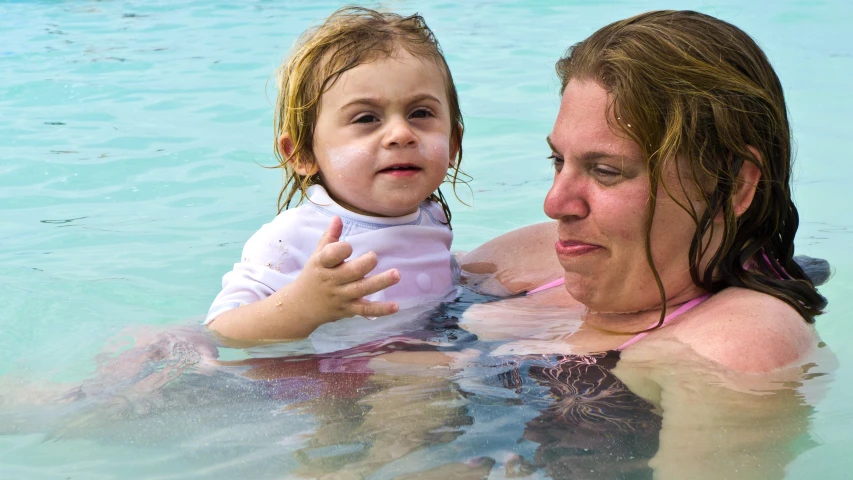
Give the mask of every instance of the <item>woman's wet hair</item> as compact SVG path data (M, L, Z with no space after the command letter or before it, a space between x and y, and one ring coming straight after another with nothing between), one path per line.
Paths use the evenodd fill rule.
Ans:
M749 35L727 22L693 11L653 11L610 24L569 49L556 66L564 91L570 80L595 81L610 93L608 118L612 125L640 146L650 173L650 205L646 228L646 254L665 306L666 295L651 256L650 234L658 188L663 185L664 191L692 216L697 228L689 253L693 283L713 293L734 285L769 294L791 305L810 323L826 307L826 301L794 260L794 239L798 226L798 213L791 197L792 142L782 85L764 53ZM761 177L749 208L739 216L735 215L733 198L738 186L738 173L746 161L760 168ZM679 201L662 180L663 173L674 167L682 189L690 198L700 196L707 208L698 210L692 202ZM720 249L708 251L717 216L723 217Z
M292 201L297 205L307 198L307 188L315 184L322 184L322 175L299 175L293 165L314 166L313 142L314 130L319 114L321 95L330 88L344 72L363 64L392 57L402 49L417 58L433 62L444 74L451 125L451 144L458 146L457 159L445 178L454 188L461 172L463 121L455 85L439 44L433 33L419 14L407 16L351 6L338 9L320 25L305 32L298 40L278 71L278 92L275 111L275 153L284 172L284 185L278 199L279 212L290 207ZM278 146L278 138L285 133L289 135L294 145L293 153L286 159ZM439 189L428 199L441 203L449 223L451 216L450 209Z

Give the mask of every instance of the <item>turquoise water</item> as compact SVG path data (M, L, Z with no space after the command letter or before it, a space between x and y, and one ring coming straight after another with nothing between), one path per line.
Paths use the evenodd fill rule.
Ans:
M265 84L298 34L339 6L338 2L287 2L45 1L0 3L0 349L0 384L8 395L21 378L43 383L80 381L93 373L97 352L126 326L187 325L200 320L247 237L274 215L281 174L258 166L272 164L272 86ZM786 88L797 147L795 191L802 219L797 252L829 259L836 275L821 291L830 299L829 313L819 318L817 329L841 362L833 383L811 416L810 435L818 445L799 454L787 469L790 478L836 477L850 470L848 445L853 436L851 327L848 318L853 308L853 263L845 250L853 234L849 187L853 101L848 86L853 70L853 6L844 1L806 2L616 2L508 1L459 3L390 1L381 5L403 13L422 12L442 43L459 89L466 126L464 168L475 180L459 194L472 208L454 203L455 249L467 250L509 229L547 219L540 207L551 181L545 141L558 107L558 86L552 65L567 47L606 23L653 8L692 8L729 20L753 35L767 52ZM194 451L177 449L169 455L146 445L137 454L162 460L168 468L129 459L125 448L86 440L45 444L38 435L0 436L0 465L10 466L15 478L51 478L59 472L104 479L116 475L105 458L118 458L139 477L200 472ZM311 417L293 416L291 433L313 428ZM281 444L281 473L294 465L285 454L299 447ZM219 459L223 464L239 461L236 455Z

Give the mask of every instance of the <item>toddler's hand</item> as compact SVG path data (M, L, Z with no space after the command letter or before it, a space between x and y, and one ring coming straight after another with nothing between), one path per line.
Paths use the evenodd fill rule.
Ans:
M371 302L363 298L398 283L401 275L395 268L367 278L364 277L376 267L378 261L375 253L370 252L349 261L345 261L352 253L351 244L339 241L343 226L341 219L335 216L318 243L316 250L309 258L304 268L292 285L292 291L306 316L319 324L357 315L369 317L385 316L399 311L396 302Z

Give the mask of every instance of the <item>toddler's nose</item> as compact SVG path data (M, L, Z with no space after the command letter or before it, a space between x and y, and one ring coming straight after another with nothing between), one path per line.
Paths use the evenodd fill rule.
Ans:
M402 119L396 119L389 122L387 132L383 144L387 148L402 147L413 146L417 144L417 138L409 123Z

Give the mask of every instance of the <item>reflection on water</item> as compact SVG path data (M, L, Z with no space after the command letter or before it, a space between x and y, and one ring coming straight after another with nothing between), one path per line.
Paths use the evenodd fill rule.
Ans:
M543 467L553 478L639 478L652 477L648 462L658 450L658 438L661 427L661 417L652 404L631 392L612 372L619 358L618 351L604 354L586 355L559 355L551 361L540 359L504 375L506 387L517 389L521 393L525 383L535 383L547 389L548 397L534 397L526 400L532 404L540 403L542 407L540 415L526 424L524 437L538 444L533 463Z
M815 444L807 432L811 405L802 392L820 393L826 372L812 363L799 370L758 377L730 375L685 350L675 369L671 360L654 358L659 345L625 354L561 355L534 353L500 354L504 340L480 339L459 327L472 303L488 300L471 294L441 307L408 332L331 353L295 353L271 358L219 359L211 337L201 327L141 329L123 335L100 356L98 374L77 386L41 386L36 399L31 385L19 384L14 391L4 389L0 420L5 439L34 439L0 458L21 476L48 476L59 471L81 471L91 478L121 474L123 478L143 478L157 468L180 475L204 474L208 478L279 478L283 475L308 478L512 478L651 478L654 473L672 478L778 478L792 459ZM540 337L547 328L531 319L506 332L525 344L525 336ZM32 471L21 459L42 455L55 459ZM109 452L98 465L88 461L87 451ZM143 450L151 465L140 467L138 457ZM521 306L504 313L517 318ZM540 323L555 321L546 314Z

